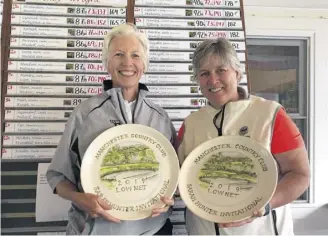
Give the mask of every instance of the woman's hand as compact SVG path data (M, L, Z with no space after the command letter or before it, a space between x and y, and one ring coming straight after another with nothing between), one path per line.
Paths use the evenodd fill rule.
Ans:
M241 221L228 223L219 223L219 227L222 228L237 227L250 223L256 219L258 217L262 217L265 213L265 208L263 208L259 210L254 212L252 217L249 218Z
M101 216L105 219L119 224L120 220L110 215L110 214L106 211L111 209L111 207L98 196L94 194L88 193L76 193L74 198L74 202L83 210L88 213L92 218Z
M167 206L165 206L162 208L155 208L152 210L152 214L151 217L156 217L160 215L162 213L163 213L167 212L170 207L174 205L174 200L173 198L169 199L168 197L161 197L161 201Z

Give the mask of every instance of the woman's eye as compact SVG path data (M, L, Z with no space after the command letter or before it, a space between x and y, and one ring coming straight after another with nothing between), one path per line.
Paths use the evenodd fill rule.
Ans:
M226 72L226 69L220 69L221 74L222 73Z
M139 56L140 55L136 54L131 55L136 58L139 58Z
M203 72L205 73L201 73L200 76L203 76L201 77L206 76L208 75L208 72Z
M122 53L116 53L115 56L122 56L124 54Z

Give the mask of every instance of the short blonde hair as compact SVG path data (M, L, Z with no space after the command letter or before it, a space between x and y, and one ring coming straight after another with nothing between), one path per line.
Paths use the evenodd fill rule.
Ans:
M138 39L142 46L143 50L143 54L142 59L144 63L145 71L147 71L149 62L149 41L146 35L138 31L137 27L131 23L124 23L126 24L121 24L115 27L105 36L104 41L102 52L102 61L107 71L108 69L108 57L110 45L112 41L116 36L127 35L132 35L136 37Z

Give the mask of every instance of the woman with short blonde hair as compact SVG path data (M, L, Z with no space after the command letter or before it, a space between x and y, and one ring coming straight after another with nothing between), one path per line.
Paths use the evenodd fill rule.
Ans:
M124 35L128 36L132 36L136 37L139 41L143 49L143 57L142 59L144 64L145 70L146 71L147 71L149 62L149 41L146 35L138 31L137 27L134 25L130 23L125 23L127 24L122 24L114 28L106 35L104 39L104 43L102 51L102 61L106 69L107 69L108 63L108 54L111 42L115 37Z
M110 214L111 207L98 196L90 193L84 193L81 185L80 170L83 156L87 148L96 137L106 130L121 124L142 124L153 128L160 132L173 144L175 140L176 133L172 123L164 109L146 99L148 91L147 86L138 82L147 69L148 65L149 45L147 37L139 32L133 24L122 24L112 29L104 39L103 54L103 62L112 79L104 82L104 92L88 99L75 108L69 119L46 175L50 186L59 196L72 202L72 206L68 214L68 223L66 233L77 235L83 234L96 235L172 235L172 225L169 219L174 201L165 197L161 198L166 207L153 209L151 217L144 219L132 221L121 221ZM130 198L134 198L133 191Z

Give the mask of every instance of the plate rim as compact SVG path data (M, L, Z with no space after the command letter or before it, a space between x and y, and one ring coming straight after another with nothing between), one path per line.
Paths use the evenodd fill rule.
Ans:
M165 148L169 153L176 154L173 156L169 154L169 159L173 162L173 166L175 166L174 171L170 171L174 175L170 175L170 177L175 176L175 182L170 181L169 186L171 186L173 191L171 192L166 191L164 196L171 198L173 197L177 189L179 181L180 171L180 165L177 153L173 145L168 138L159 131L152 127L146 125L140 124L123 124L121 125L115 126L107 129L102 132L90 143L83 156L82 162L81 161L80 177L83 193L90 193L97 195L96 193L88 191L88 192L85 191L85 181L82 180L86 178L86 176L82 174L85 173L87 168L87 163L83 161L85 157L90 151L93 147L92 143L97 143L98 140L108 132L112 131L114 129L126 129L130 126L131 128L144 130L146 129L151 132L157 136L156 140L160 139L164 142L160 142L161 144L166 141ZM114 213L110 210L106 211L113 216L118 218L121 220L126 220L130 221L139 220L147 218L152 215L150 210L149 214L141 217L121 217ZM159 202L162 204L156 206L156 208L162 208L166 206L164 202ZM102 145L108 140L107 138ZM152 209L151 207L147 209ZM171 170L174 168L170 168Z
M224 139L235 139L244 140L247 142L251 141L260 147L265 152L270 156L272 156L272 164L274 168L274 173L275 177L274 186L271 191L269 199L265 200L263 207L270 201L275 192L278 183L278 179L279 173L277 162L274 157L272 153L268 150L258 141L249 137L240 136L236 135L223 135L225 136L220 136L212 138L200 144L189 153L181 166L178 186L181 199L185 202L186 208L194 214L202 219L217 223L224 223L239 222L250 218L253 216L246 216L242 218L233 221L229 220L223 220L219 222L213 220L208 218L204 217L193 209L197 209L194 207L189 207L189 199L187 192L186 188L181 188L182 185L187 183L187 179L188 175L187 173L190 166L185 165L187 159L189 159L187 163L188 165L188 162L192 163L193 157L189 158L192 154L197 153L207 145L210 143L216 143L217 141L216 145L220 144L218 142L220 140L224 141ZM187 194L184 194L184 190L185 192ZM214 146L214 144L210 146ZM207 213L204 215L208 215Z

